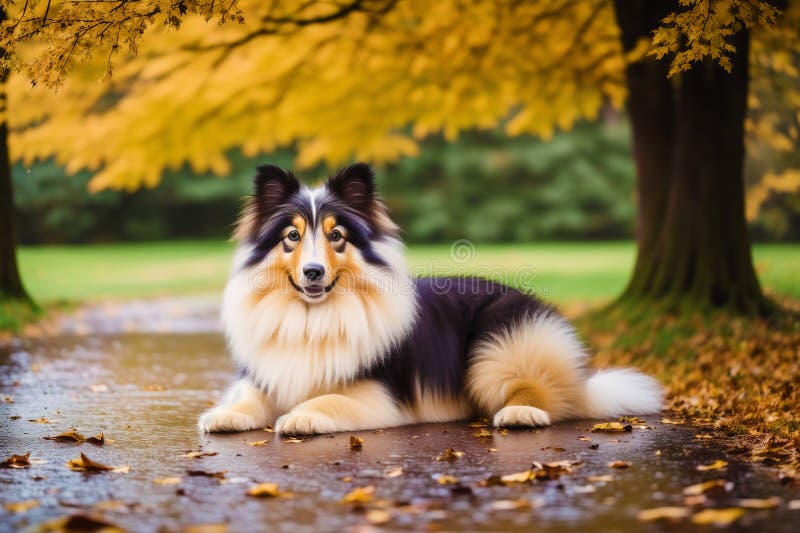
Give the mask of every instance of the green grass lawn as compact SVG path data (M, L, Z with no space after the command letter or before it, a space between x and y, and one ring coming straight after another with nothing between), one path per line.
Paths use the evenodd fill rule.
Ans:
M19 257L23 278L32 296L41 304L164 295L219 292L224 285L233 246L223 241L190 241L76 246L22 247ZM505 245L477 244L473 248L463 247L452 253L450 245L417 245L409 247L409 258L414 274L449 275L478 273L531 289L546 299L563 304L580 302L595 303L610 299L622 290L628 278L635 255L634 244L629 242L551 243ZM755 260L763 285L772 292L800 298L800 244L756 245Z

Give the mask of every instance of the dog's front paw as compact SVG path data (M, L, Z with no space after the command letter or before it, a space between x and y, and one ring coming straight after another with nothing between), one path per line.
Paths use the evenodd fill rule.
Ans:
M550 416L544 411L535 407L514 405L505 407L496 413L493 421L494 427L528 427L547 426L551 424Z
M255 416L244 412L222 406L212 409L202 414L199 420L198 425L200 429L206 432L231 432L246 431L259 428L263 426Z
M317 412L304 410L302 411L292 411L278 418L275 429L278 433L290 435L305 435L324 434L336 432L341 430L333 419L326 415Z

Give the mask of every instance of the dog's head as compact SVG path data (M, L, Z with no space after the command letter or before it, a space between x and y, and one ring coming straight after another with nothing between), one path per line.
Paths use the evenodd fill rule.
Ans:
M320 303L336 292L369 290L369 281L364 274L370 267L389 268L390 258L381 253L382 243L387 241L397 242L397 228L388 216L385 206L376 193L373 172L367 164L357 163L341 170L329 179L324 186L315 189L303 188L293 174L273 165L260 166L254 181L255 190L237 229L237 237L249 244L245 268L260 267L262 278L259 284L262 291L280 290L292 293L308 303Z

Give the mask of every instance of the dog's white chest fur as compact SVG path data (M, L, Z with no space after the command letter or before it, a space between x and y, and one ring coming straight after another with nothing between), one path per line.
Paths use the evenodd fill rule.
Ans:
M236 260L233 274L226 288L223 300L222 317L234 361L246 371L256 385L272 399L279 410L287 410L312 396L335 391L348 383L362 371L378 361L396 343L401 342L413 325L416 307L413 284L404 270L380 268L370 268L363 273L374 284L378 279L382 288L369 294L349 294L342 290L319 304L309 305L285 292L273 291L261 295L254 285L252 271L236 271ZM403 256L399 244L387 243L382 253Z

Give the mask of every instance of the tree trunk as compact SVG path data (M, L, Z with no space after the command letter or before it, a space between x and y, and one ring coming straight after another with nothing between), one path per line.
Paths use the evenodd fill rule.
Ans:
M10 159L8 148L7 97L6 84L8 77L8 71L0 71L0 300L7 299L29 300L19 274L16 257L16 239L13 188ZM0 22L4 21L6 16L4 8L0 5ZM4 56L4 51L0 48L0 57Z
M646 276L647 263L641 259L654 255L657 245L658 230L661 221L651 215L665 212L671 176L672 139L674 134L672 121L673 103L672 87L668 76L668 63L647 60L629 64L626 74L629 96L629 112L631 116L634 160L636 165L638 210L637 223L638 253L630 286L638 286ZM617 3L617 17L622 33L623 48L627 51L633 49L640 38L646 37L651 31L670 11L669 3L644 0L633 2L623 0Z
M667 80L668 61L649 58L630 65L626 71L637 177L638 211L638 251L633 275L621 301L663 304L670 310L726 308L741 313L767 313L771 308L761 291L754 271L744 205L744 124L747 100L749 35L745 30L734 36L733 71L729 74L709 59L699 62L689 71ZM640 37L648 37L666 13L678 7L670 2L654 2L646 0L616 0L616 10L625 49L630 51Z

